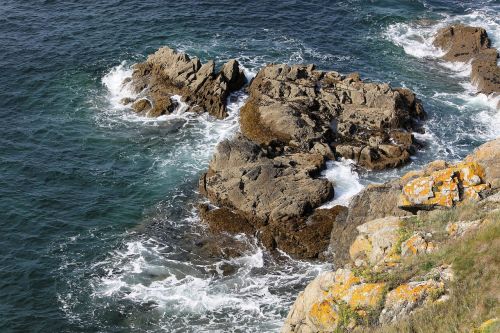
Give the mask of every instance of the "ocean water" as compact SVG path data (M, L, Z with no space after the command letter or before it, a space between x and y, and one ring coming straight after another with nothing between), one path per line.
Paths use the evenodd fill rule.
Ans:
M359 71L364 78L408 87L417 92L429 114L425 134L418 137L427 144L405 168L384 172L356 174L349 161L332 162L322 176L334 181L338 195L331 204L344 204L368 182L380 182L439 158L457 161L482 143L500 135L500 115L491 96L478 95L467 79L469 66L444 63L438 59L440 52L432 47L432 34L440 27L455 21L487 27L495 47L500 47L500 1L343 0L339 1L140 1L0 1L0 116L0 332L277 332L298 292L321 271L332 267L327 263L298 261L283 254L272 256L253 240L238 235L234 241L248 243L243 257L227 259L207 255L198 244L207 232L196 216L195 206L201 199L196 191L198 177L207 166L216 143L238 131L238 112L246 97L242 91L230 97L230 116L224 120L193 116L183 105L172 115L154 119L140 118L118 104L119 99L131 93L120 84L131 72L131 66L164 45L219 63L234 57L239 60L250 77L267 62L315 63L319 68L343 72Z

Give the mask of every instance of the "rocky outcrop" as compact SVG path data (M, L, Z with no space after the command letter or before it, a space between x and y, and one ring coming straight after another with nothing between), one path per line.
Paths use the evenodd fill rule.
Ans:
M473 27L462 25L454 25L440 30L437 34L434 41L434 45L442 49L446 52L443 56L444 60L455 62L471 62L472 69L471 74L471 80L477 85L479 92L487 94L500 94L500 69L497 65L497 60L499 56L497 49L491 47L491 42L484 28Z
M417 260L442 249L448 253L458 246L454 242L459 242L482 228L498 223L499 189L488 184L497 184L497 167L500 162L498 139L480 147L462 162L452 165L442 161L433 162L421 170L409 172L401 178L385 184L368 187L356 196L343 214L339 214L336 224L341 225L348 220L354 226L354 236L343 229L338 236L332 230L331 250L335 252L334 262L338 268L335 272L323 272L299 294L285 321L282 332L349 332L364 327L369 332L371 325L389 325L428 305L437 305L450 299L451 282L455 280L454 266L437 261L436 258L447 258L442 253L430 260ZM423 202L434 198L427 195L432 192L435 197L440 193L458 197L450 204L416 202L423 196ZM443 223L441 219L453 216L440 209L453 209L458 210L457 216L471 217L470 220ZM434 181L429 192L407 189L423 179ZM424 210L416 216L399 208L402 198L409 201L414 213L421 209L439 209L431 212ZM477 196L467 195L468 188L481 185L483 190L476 192ZM343 238L352 240L346 250L345 241L339 247L335 243ZM456 183L458 194L452 193L456 189L448 183ZM338 251L346 251L348 259L344 258Z
M425 115L422 106L411 91L402 88L392 89L389 85L363 82L356 73L345 77L338 73L315 70L314 66L272 64L261 69L248 87L249 96L240 113L241 133L220 143L217 147L207 171L200 179L200 192L219 208L205 209L201 215L216 231L222 223L227 225L227 231L238 230L240 226L252 225L252 233L257 235L265 246L272 249L277 248L300 257L313 258L323 255L328 248L331 234L339 235L347 233L351 226L344 209L336 208L329 214L319 207L334 196L333 184L319 176L326 166L326 161L341 157L354 159L359 165L372 169L379 169L398 166L406 162L418 146L411 133L419 128L418 123ZM229 226L227 221L231 221L238 226ZM220 222L223 216L227 216L226 222Z
M327 148L324 154L331 154L329 148L334 146L336 155L355 160L359 164L370 169L379 169L398 166L408 161L417 144L410 132L417 129L416 119L422 119L425 115L422 107L412 92L405 88L392 89L389 85L363 82L357 74L347 76L343 76L336 72L327 72L316 70L313 65L305 66L272 65L263 67L249 86L249 98L241 111L241 129L244 136L259 144L277 146L287 151L309 151L318 144Z
M218 118L223 118L227 116L226 101L230 93L242 88L245 83L245 77L241 68L236 60L231 60L223 64L219 72L215 72L215 64L212 60L203 65L197 57L191 58L186 54L177 52L167 47L163 47L148 57L146 61L135 65L131 80L128 84L137 95L137 99L127 99L122 102L130 104L133 110L151 117L155 117L170 113L176 109L178 102L172 96L177 95L182 96L182 101L191 106L191 110L197 112L205 111Z

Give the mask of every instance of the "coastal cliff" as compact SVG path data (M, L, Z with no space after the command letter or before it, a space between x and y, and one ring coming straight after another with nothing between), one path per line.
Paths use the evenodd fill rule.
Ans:
M368 197L370 192L377 191L377 212L364 214L361 223L355 229L348 248L336 248L337 252L348 255L348 260L335 260L337 270L321 274L302 291L290 310L282 332L391 332L470 331L481 326L482 321L493 319L488 325L498 325L494 318L499 310L499 297L495 289L498 283L498 260L500 232L500 138L482 146L460 163L450 164L443 161L435 161L421 170L411 172L392 182L367 188L357 195L348 208L348 215L360 210L358 205L367 206L361 198ZM415 214L397 216L395 208L410 211ZM335 246L338 235L332 234L332 245ZM394 189L387 191L378 191L378 187Z

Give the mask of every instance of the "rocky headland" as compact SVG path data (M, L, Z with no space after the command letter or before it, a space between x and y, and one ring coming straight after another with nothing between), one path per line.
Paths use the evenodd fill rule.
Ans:
M348 222L353 224L342 235L332 233L332 249L341 256L334 258L336 271L322 273L301 292L288 314L282 332L412 332L416 331L469 332L481 325L481 318L498 315L500 297L497 291L499 271L498 260L500 232L500 138L482 146L460 163L454 164L438 161L431 163L422 170L411 172L392 182L366 188L348 206L347 216L357 216ZM473 307L473 314L466 313L462 306ZM339 239L351 240L339 246ZM499 325L494 319L489 325Z
M208 170L200 179L200 191L215 207L204 205L201 209L202 218L214 229L255 234L268 249L277 248L298 257L315 258L323 254L328 248L331 232L337 218L343 215L345 208L337 207L329 210L318 208L334 196L334 185L320 175L327 161L342 157L352 159L360 166L370 169L380 169L397 167L406 163L419 146L411 132L420 130L419 121L425 118L425 113L420 103L410 90L402 88L392 88L387 84L363 82L356 73L345 76L338 73L316 70L314 66L270 64L259 71L247 88L249 96L240 113L241 133L220 143L217 147Z
M445 53L442 57L445 61L456 62L470 63L472 68L470 76L473 84L477 86L478 92L488 95L498 96L500 93L500 69L497 64L499 56L498 50L491 46L491 42L485 29L478 27L467 26L459 24L440 29L434 39L434 45L442 49Z

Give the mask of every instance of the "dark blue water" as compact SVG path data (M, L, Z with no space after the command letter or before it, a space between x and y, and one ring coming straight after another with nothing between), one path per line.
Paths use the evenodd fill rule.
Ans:
M361 175L361 182L381 181L437 158L457 160L482 143L499 135L500 115L485 96L475 96L467 78L467 69L438 62L429 38L438 26L457 21L487 27L496 47L500 47L499 1L251 1L87 1L0 1L0 332L205 332L277 331L298 291L326 265L296 261L286 256L272 257L249 239L245 257L229 260L208 255L196 244L206 235L192 208L200 199L195 191L200 173L206 168L213 148L220 139L237 131L238 109L245 97L243 93L231 98L231 117L223 121L183 114L152 121L138 117L115 103L123 93L118 87L132 65L162 45L167 45L200 57L221 62L235 56L251 73L267 62L314 63L321 68L343 72L358 71L366 78L406 86L418 92L430 116L427 132L421 139L428 144L404 170ZM223 265L234 268L229 274L222 274Z

